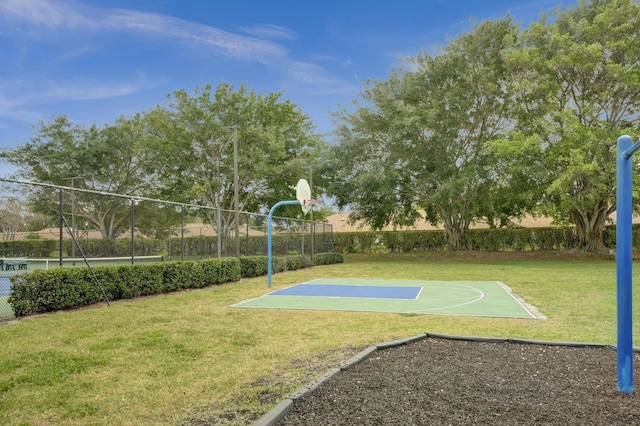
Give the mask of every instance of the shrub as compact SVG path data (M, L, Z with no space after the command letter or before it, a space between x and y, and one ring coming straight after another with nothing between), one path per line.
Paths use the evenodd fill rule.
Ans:
M320 253L315 255L314 260L314 265L327 265L331 264L344 263L344 256L340 253Z
M169 262L165 264L162 280L163 285L162 292L170 292L178 290L182 290L188 288L200 288L204 286L204 278L202 272L202 270L195 261L191 261L177 262Z
M212 285L227 282L238 281L242 276L241 262L236 258L221 258L217 259L208 259L198 262L201 268L203 269L205 285Z
M275 256L273 257L272 258L272 271L273 273L284 272L287 270L287 265L286 258L282 256Z
M181 290L189 288L201 288L209 285L237 281L242 277L252 277L267 274L267 256L254 256L253 257L212 259L194 261L112 266L102 266L93 268L95 278L88 268L65 268L46 270L36 270L30 273L12 276L9 300L16 316L21 316L89 305L104 300L102 289L109 300L126 299ZM311 266L311 262L303 255L273 257L273 272L299 269ZM343 255L336 253L324 253L316 255L315 265L343 262ZM100 285L95 282L96 277Z
M293 255L285 257L286 263L286 270L294 270L306 268L311 266L311 262L306 256L302 255Z
M160 293L164 268L164 264L158 263L157 264L137 265L107 266L95 267L94 271L98 280L104 288L109 300L127 299Z
M268 268L268 256L249 256L240 258L241 270L242 277L250 278L267 274Z
M36 313L47 312L93 304L102 299L102 294L94 282L87 280L85 269L76 269L38 270L28 274L16 275L11 278L12 284L8 301L11 305L16 316L22 316Z
M8 301L13 308L15 316L19 316L89 305L104 300L101 287L109 300L123 299L174 291L189 288L201 288L211 284L240 280L240 261L234 257L201 261L177 262L97 267L92 269L101 286L98 286L93 275L89 269L81 268L66 268L46 270L38 270L25 274L15 275L11 278L12 284Z

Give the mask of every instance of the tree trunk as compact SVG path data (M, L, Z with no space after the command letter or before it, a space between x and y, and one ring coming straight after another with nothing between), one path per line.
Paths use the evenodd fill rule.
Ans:
M441 211L441 216L443 219L444 226L447 237L448 245L448 249L451 251L455 251L464 250L465 237L469 226L469 221L462 218L462 215L455 211L451 212L452 211L447 212Z
M575 223L578 240L578 250L587 253L600 253L608 251L604 244L603 233L605 227L608 210L606 203L600 202L592 212L580 209L573 210L570 214L574 225Z
M462 237L458 231L455 227L450 227L445 224L445 229L447 237L448 247L449 251L457 251L462 249Z

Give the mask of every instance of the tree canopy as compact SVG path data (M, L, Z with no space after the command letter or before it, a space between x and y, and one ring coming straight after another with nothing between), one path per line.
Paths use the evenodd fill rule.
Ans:
M493 176L493 161L485 148L486 143L504 136L512 122L508 114L508 102L503 91L506 70L500 56L503 49L512 45L518 30L509 18L476 24L472 30L453 39L436 56L424 52L408 61L393 72L387 81L370 81L362 96L367 105L358 107L354 113L343 111L337 115L339 145L335 148L334 167L336 178L331 188L339 206L351 206L354 211L353 219L363 219L378 229L390 223L401 226L413 225L421 216L433 223L443 223L452 249L462 248L465 234L471 222L500 212L502 207L494 204L489 209L486 201L499 183Z
M507 173L525 170L531 182L538 187L529 193L538 201L538 210L576 226L580 249L591 252L604 250L602 232L610 215L615 211L616 163L616 139L623 134L637 135L640 103L640 6L632 0L582 0L574 7L556 11L550 22L547 15L524 31L520 43L503 55L511 73L509 90L513 101L512 113L518 123L508 137L490 148L508 164Z
M313 150L321 147L321 140L313 134L313 123L293 102L280 100L281 92L261 96L243 85L237 90L225 83L221 83L213 90L210 85L195 89L192 95L183 90L177 91L171 96L169 107L157 107L146 115L147 130L155 136L153 143L154 150L162 156L157 160L161 189L175 201L183 201L230 210L234 209L233 198L233 147L235 139L238 152L240 209L255 212L268 210L271 205L285 197L291 197L291 189L300 177L306 175L301 168L303 163L310 161Z
M292 102L280 100L281 93L260 95L242 85L238 90L222 82L214 91L210 85L195 89L192 95L183 90L175 91L167 107L158 107L130 118L121 117L112 125L86 127L72 124L64 115L53 118L50 123L41 123L36 135L27 143L1 153L4 159L20 167L18 176L29 180L103 192L184 202L230 211L234 209L234 140L237 146L239 207L241 211L263 212L277 201L291 197L297 180L309 174L303 167L313 165L314 151L324 148L321 139L314 135L312 122ZM108 239L116 238L128 226L130 206L124 199L77 192L74 202L76 216L87 220ZM139 223L155 234L180 218L172 208L161 210L153 206L154 220L144 220ZM39 191L34 199L36 208L56 218L57 212L51 191ZM235 226L233 215L226 213L222 215L223 229L228 231Z
M521 31L508 17L475 24L473 29L457 36L431 54L424 51L400 64L386 80L369 81L354 112L336 112L338 145L332 165L336 178L330 189L339 206L352 208L354 220L363 219L376 229L389 224L408 227L423 216L431 222L445 225L451 250L462 248L466 230L472 222L485 221L494 226L508 224L508 219L526 213L552 215L558 222L575 224L581 250L592 252L603 250L602 231L615 207L615 142L621 134L637 135L640 103L640 6L634 0L582 0L574 7L559 9Z
M17 173L19 177L32 181L124 195L140 195L150 192L153 187L153 171L150 165L150 153L146 148L148 139L141 124L141 114L128 119L121 117L112 125L86 127L72 124L65 115L57 116L47 123L40 122L37 135L28 142L14 149L3 151L1 155L7 161L20 167ZM127 228L129 207L120 199L96 194L75 192L75 216L85 220L102 233L104 239L114 239ZM46 189L39 189L33 195L34 212L40 212L51 218L58 218L57 199L58 194ZM71 197L67 197L66 203L71 203Z

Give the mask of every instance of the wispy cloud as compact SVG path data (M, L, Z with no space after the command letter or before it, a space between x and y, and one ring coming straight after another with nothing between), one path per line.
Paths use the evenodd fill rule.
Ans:
M11 31L17 30L24 34L29 34L31 29L35 28L58 29L72 29L90 26L90 21L80 13L78 13L74 3L45 0L3 0L0 4L0 18L3 22L0 32L7 34Z
M131 32L154 36L179 42L186 48L199 48L206 47L215 50L218 54L237 59L254 61L262 63L276 62L287 55L287 49L280 45L266 40L235 34L212 27L168 16L125 9L104 9L87 6L77 2L54 0L3 0L0 4L0 17L4 24L0 31L7 35L17 32L23 37L40 38L53 34L68 32L73 34L92 33L111 33ZM281 37L290 37L293 33L281 27L265 26L253 28L254 34L273 37L277 34Z
M296 33L289 29L279 26L273 25L263 24L250 27L237 27L244 33L254 37L263 38L273 39L288 40L292 40L296 39Z
M304 83L316 83L333 84L338 83L341 81L334 78L327 74L327 73L323 68L313 64L304 62L292 62L289 66L289 73L298 80Z
M343 67L349 66L353 63L350 59L339 58L334 56L321 54L317 54L311 56L312 59L319 62L334 63L339 65Z
M0 0L0 35L5 35L6 39L46 41L59 46L66 51L54 59L56 64L89 53L98 55L103 38L93 38L97 36L118 37L125 35L130 36L132 42L155 43L159 46L172 45L201 55L206 58L219 57L237 61L258 63L277 71L281 74L287 86L303 86L307 89L325 93L351 91L351 87L319 65L298 60L284 42L297 38L296 32L280 26L263 24L249 27L236 27L237 31L232 32L170 16L127 9L96 8L75 0ZM110 98L134 94L158 85L144 81L106 82L98 76L87 77L82 81L53 81L56 77L47 75L46 81L31 82L21 81L0 81L0 116L23 117L30 115L29 110L38 106L59 102ZM82 47L69 41L74 39L81 40ZM305 52L305 56L315 60Z
M306 92L329 94L327 93L355 93L358 89L357 87L331 75L324 68L311 63L294 61L287 64L287 74L296 81L306 86Z
M160 15L120 9L121 10L109 11L99 25L102 30L108 28L114 31L132 31L174 40L189 48L200 48L204 47L212 49L219 54L236 59L254 61L261 63L269 63L278 61L287 55L287 49L278 44L267 41L235 34L212 27L176 18Z
M31 121L39 115L32 110L39 106L59 102L72 101L98 100L130 95L160 85L163 81L150 82L140 77L140 80L124 83L120 82L112 83L101 81L88 80L72 81L64 83L59 83L51 81L45 82L38 82L17 80L0 82L0 116L3 116L26 121Z

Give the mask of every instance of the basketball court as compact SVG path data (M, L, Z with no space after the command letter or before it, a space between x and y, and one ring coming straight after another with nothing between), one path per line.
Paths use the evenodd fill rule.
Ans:
M522 300L503 283L496 281L436 281L402 280L350 279L331 278L315 280L274 291L258 298L244 301L231 306L237 308L262 308L385 312L409 314L427 314L516 318L541 318L532 307Z

